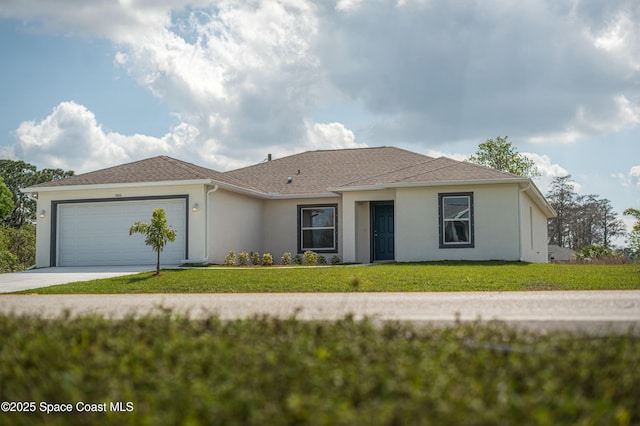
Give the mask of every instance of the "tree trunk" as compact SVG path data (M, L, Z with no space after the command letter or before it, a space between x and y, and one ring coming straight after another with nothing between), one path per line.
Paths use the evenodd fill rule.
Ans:
M156 271L156 275L160 275L160 252L158 249L157 254L157 260Z

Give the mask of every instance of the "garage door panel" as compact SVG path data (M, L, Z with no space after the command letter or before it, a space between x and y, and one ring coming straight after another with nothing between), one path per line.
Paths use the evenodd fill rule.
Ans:
M161 254L161 262L176 264L186 257L186 227L185 199L162 200L127 201L67 204L60 204L58 212L58 265L65 266L102 265L155 264L156 254L144 243L145 237L140 234L129 235L129 230L134 221L143 221L149 223L154 208L164 208L168 223L177 233L175 242L167 244Z

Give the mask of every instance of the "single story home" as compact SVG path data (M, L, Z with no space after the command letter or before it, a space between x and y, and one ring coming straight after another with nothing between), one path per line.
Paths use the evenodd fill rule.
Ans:
M129 236L128 229L136 220L149 221L154 208L164 208L169 224L178 232L176 241L167 245L162 254L162 261L167 264L190 262L222 263L229 251L271 253L277 261L284 252L299 253L312 249L330 259L336 255L344 262L467 260L506 260L536 262L548 262L547 220L556 214L531 179L444 157L434 158L393 147L370 148L310 151L226 172L220 172L165 156L159 156L33 186L23 190L37 199L37 232L36 267L154 263L154 255L141 235Z

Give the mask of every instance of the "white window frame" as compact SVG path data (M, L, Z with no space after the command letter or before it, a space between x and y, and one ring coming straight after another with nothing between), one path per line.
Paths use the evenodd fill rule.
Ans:
M462 193L440 193L438 205L439 207L439 244L440 248L474 248L475 244L474 233L475 229L474 216L474 209L473 192L464 192ZM446 229L447 223L451 223L454 222L468 222L469 237L469 241L447 242L446 239ZM468 217L464 218L460 217L452 218L446 218L445 211L446 200L451 198L466 198L468 207Z
M309 250L319 253L337 253L338 245L337 239L338 235L338 227L337 204L323 204L319 205L298 205L298 252L302 253ZM311 210L319 210L321 209L331 209L333 216L333 226L304 226L304 212ZM319 230L331 230L333 241L332 247L306 247L304 244L304 235L305 231L316 231Z

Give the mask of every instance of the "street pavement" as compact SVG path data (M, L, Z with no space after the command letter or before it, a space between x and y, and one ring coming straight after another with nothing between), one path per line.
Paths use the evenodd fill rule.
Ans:
M266 315L284 318L295 317L302 320L336 320L352 314L357 320L366 317L376 322L389 321L406 321L421 325L439 326L471 321L501 321L519 328L538 330L576 330L594 332L628 331L632 327L635 333L640 332L640 291L581 291L497 292L415 293L309 293L205 294L129 294L107 295L0 295L0 313L35 314L53 318L66 311L73 315L99 314L115 319L133 315L142 315L170 310L176 314L187 315L192 318L205 318L213 314L224 320L231 320Z

